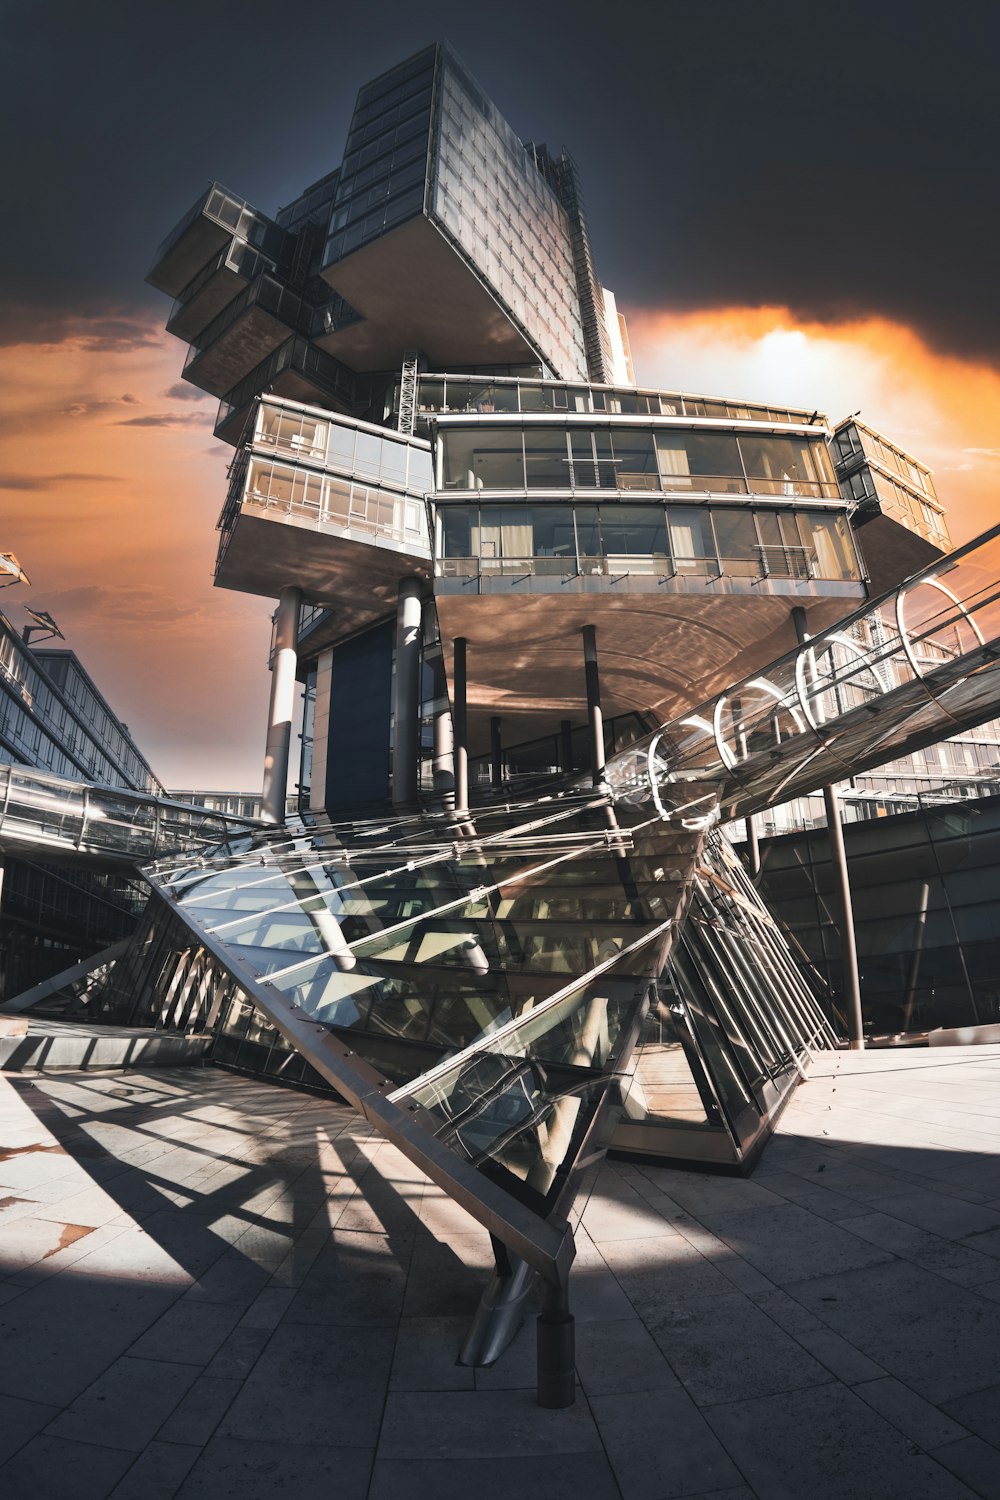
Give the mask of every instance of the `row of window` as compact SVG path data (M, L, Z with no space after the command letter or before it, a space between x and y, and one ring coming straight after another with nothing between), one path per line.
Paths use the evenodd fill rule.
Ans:
M683 416L803 424L807 415L800 411L656 391L610 390L583 385L539 384L454 375L421 377L419 384L418 406L420 413L451 412L516 412L533 413L606 412L610 414Z
M838 460L844 462L862 452L878 463L897 473L908 483L934 498L935 492L929 472L909 459L901 451L866 428L851 424L836 432L833 441Z
M324 420L311 414L272 405L264 401L259 410L253 445L289 454L294 458L412 490L424 496L432 486L431 457L428 448L340 423L333 417Z
M750 492L791 497L840 498L823 439L808 440L794 435L737 434L677 429L648 430L633 428L483 428L442 430L442 464L440 480L443 490L510 490L609 489L677 492L686 490L746 494Z
M240 498L246 503L309 514L320 522L427 547L426 511L423 502L354 481L255 459L249 466L245 488Z
M589 567L592 560L611 559L633 572L675 571L749 577L783 576L848 581L861 577L848 523L843 515L787 509L772 511L730 507L638 506L522 506L440 507L437 517L437 553L440 558L474 560L484 572L507 561L550 559L548 567L533 570L553 573L603 571ZM660 560L673 566L661 569L656 565Z

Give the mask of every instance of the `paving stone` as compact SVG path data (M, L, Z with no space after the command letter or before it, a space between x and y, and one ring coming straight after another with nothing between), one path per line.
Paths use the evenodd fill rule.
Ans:
M200 1454L200 1447L190 1444L154 1441L147 1446L111 1493L110 1500L172 1500L181 1484Z
M820 1219L797 1205L784 1204L775 1208L759 1208L717 1218L714 1225L715 1233L774 1283L783 1285L833 1272L876 1264L889 1258L885 1252L862 1241L838 1225Z
M125 1356L117 1360L64 1411L47 1428L48 1435L75 1441L93 1442L138 1453L147 1445L199 1375L198 1367Z
M743 1477L692 1401L682 1389L651 1392L647 1398L638 1402L634 1395L617 1394L595 1397L590 1403L603 1441L624 1500L671 1500L675 1497L697 1495L739 1485Z
M646 1322L655 1340L689 1393L700 1406L739 1398L751 1389L762 1395L830 1382L830 1372L752 1303L738 1292L690 1299L672 1306L666 1301Z
M890 1377L883 1377L876 1380L855 1384L854 1391L914 1443L926 1450L969 1436L965 1429L934 1406L921 1398L899 1381Z
M1000 1449L1000 1383L944 1403L943 1410L968 1430Z
M122 1449L40 1435L33 1438L0 1468L0 1492L6 1500L105 1500L133 1462L135 1455Z
M969 1236L1000 1229L1000 1211L987 1209L932 1190L916 1190L903 1194L895 1193L884 1199L880 1206L883 1212L947 1239L964 1239ZM1000 1234L993 1241L1000 1247Z
M956 1442L935 1449L932 1456L966 1484L983 1500L1000 1500L1000 1454L995 1447L983 1441L978 1437L970 1436Z
M222 1378L244 1378L256 1363L271 1335L271 1330L238 1326L225 1340L204 1372L210 1376ZM201 1307L206 1304L194 1303L193 1307Z
M984 1302L976 1290L956 1286L906 1262L898 1261L792 1285L789 1292L826 1324L874 1361L935 1404L972 1392L1000 1380L1000 1307Z
M417 1317L440 1316L471 1316L477 1307L487 1280L495 1264L488 1241L477 1235L438 1240L428 1235L417 1235L413 1242L402 1308L403 1315Z
M475 1373L473 1368L457 1364L458 1354L469 1324L464 1318L403 1318L399 1324L394 1350L389 1386L393 1390L426 1391L474 1389Z
M897 1255L962 1285L973 1285L995 1279L996 1262L990 1255L980 1254L968 1247L969 1241L957 1245L952 1238L944 1238L891 1215L891 1199L886 1202L887 1212L869 1213L853 1218L845 1226L849 1231Z
M148 1359L166 1360L193 1365L207 1364L217 1353L240 1319L240 1309L231 1305L194 1302L181 1298L170 1307L156 1323L131 1346L129 1354Z
M379 1459L424 1460L527 1457L569 1453L601 1453L601 1441L586 1403L558 1412L539 1407L533 1390L432 1393L391 1392L387 1398L378 1451Z
M226 1379L202 1375L192 1386L159 1430L158 1437L165 1442L194 1444L201 1447L212 1437L218 1425L242 1387L243 1381L237 1378Z
M79 1280L65 1274L26 1289L23 1294L0 1309L0 1342L4 1351L0 1366L0 1393L62 1407L70 1404L121 1352L159 1318L176 1297L178 1289L141 1284L129 1285L109 1279Z
M293 1295L283 1319L288 1323L395 1325L401 1315L407 1284L406 1268L413 1250L413 1238L403 1242L380 1235L336 1231Z
M488 1459L450 1458L443 1460L398 1460L379 1458L375 1461L368 1500L487 1500L581 1500L620 1500L621 1492L605 1455L589 1452L585 1454L563 1453L550 1457L536 1456L529 1458L494 1456Z
M372 1461L372 1451L359 1448L296 1444L288 1441L216 1437L207 1446L177 1493L177 1500L273 1500L276 1495L311 1497L329 1496L331 1500L366 1500Z
M582 1322L576 1325L576 1360L579 1379L588 1398L608 1394L642 1393L678 1388L680 1383L654 1339L638 1319Z
M58 1414L58 1407L8 1396L0 1400L0 1465L4 1462L41 1430Z
M847 1385L853 1385L860 1381L875 1380L885 1373L880 1365L863 1354L844 1338L826 1327L811 1331L795 1333L795 1337L805 1350L828 1369L837 1379Z
M373 1446L377 1436L392 1359L395 1331L390 1327L329 1325L314 1327L284 1325L274 1332L220 1426L220 1436L302 1444L321 1444L344 1447Z
M820 1387L710 1407L704 1415L760 1500L802 1500L803 1496L821 1494L824 1500L852 1500L877 1496L879 1500L970 1500L969 1492L849 1390L836 1383Z

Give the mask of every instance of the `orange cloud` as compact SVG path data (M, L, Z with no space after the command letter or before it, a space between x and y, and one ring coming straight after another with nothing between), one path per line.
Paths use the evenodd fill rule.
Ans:
M933 468L938 495L948 510L952 535L957 544L996 522L1000 481L1000 373L987 366L935 353L911 329L885 320L869 319L835 324L799 321L787 308L734 308L679 314L639 308L627 310L631 346L641 383L701 393L760 399L818 409L834 422L860 408L861 417Z
M4 497L0 549L15 551L33 584L4 592L0 605L20 625L19 604L49 609L114 709L126 720L159 776L172 786L216 785L254 789L260 782L267 692L268 602L212 588L217 520L224 498L230 450L213 439L214 401L183 399L174 390L184 348L152 324L81 327L60 342L6 348L2 395L5 420L0 445L0 487Z

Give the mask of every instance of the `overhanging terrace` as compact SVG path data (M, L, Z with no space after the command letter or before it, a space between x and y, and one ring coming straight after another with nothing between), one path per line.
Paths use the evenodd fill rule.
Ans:
M429 576L430 558L425 499L430 483L430 444L317 408L303 407L272 396L261 399L231 474L230 492L219 524L221 535L215 582L224 587L276 598L293 580L307 602L335 607L344 630L360 628L392 608L401 578Z

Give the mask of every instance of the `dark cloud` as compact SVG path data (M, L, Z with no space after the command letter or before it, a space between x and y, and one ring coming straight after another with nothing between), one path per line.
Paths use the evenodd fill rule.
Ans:
M163 428L204 427L211 424L211 415L207 413L155 413L142 416L119 420L113 425L126 427Z
M105 319L106 348L130 347L166 313L166 300L142 285L157 244L213 177L270 212L339 160L356 86L437 36L448 36L523 138L568 144L580 165L600 271L626 306L684 309L781 303L807 319L883 315L912 325L938 349L1000 362L996 253L1000 216L994 184L999 104L994 73L1000 35L1000 7L992 0L968 0L948 8L922 0L842 0L834 7L803 6L800 0L620 1L506 0L501 10L442 0L428 9L384 0L375 27L366 8L300 0L293 27L278 25L271 0L173 0L166 29L157 8L107 0L96 9L73 0L7 0L4 34L7 77L2 91L20 142L4 174L9 230L0 244L0 285L11 298L2 337L47 339L81 313Z
M63 414L75 417L95 415L121 405L142 405L140 399L129 393L125 393L117 397L76 402L64 409Z
M121 476L98 473L68 472L50 474L5 474L0 482L0 490L28 492L44 491L54 489L63 484L84 483L117 483L121 481Z
M213 398L187 382L181 381L172 385L160 393L164 398L187 402L201 402L214 400Z

